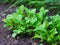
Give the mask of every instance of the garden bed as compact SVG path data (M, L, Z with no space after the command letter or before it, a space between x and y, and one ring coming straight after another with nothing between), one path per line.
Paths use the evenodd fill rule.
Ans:
M16 8L15 7L11 9L5 13L1 15L0 16L0 45L39 45L40 43L39 39L31 39L31 36L26 35L20 36L15 37L17 38L12 38L11 35L12 32L9 30L8 31L8 27L3 27L4 23L3 24L2 19L4 19L7 15L8 14L13 13L14 12ZM0 8L0 14L4 9L5 11L8 7L8 5L1 5ZM56 13L54 10L53 11L48 13L48 16L53 15ZM45 41L44 43L43 41L44 45L48 45ZM3 8L2 9L2 7L3 7Z

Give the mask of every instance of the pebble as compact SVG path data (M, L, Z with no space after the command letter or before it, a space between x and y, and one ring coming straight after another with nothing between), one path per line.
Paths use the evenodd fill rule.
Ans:
M37 45L37 43L33 43L32 45Z
M16 40L15 39L14 44L17 44L19 42Z
M8 35L7 38L10 38L10 35Z
M1 15L0 18L1 20Z
M10 9L10 13L12 10L13 9Z
M2 14L2 16L5 16L7 14Z

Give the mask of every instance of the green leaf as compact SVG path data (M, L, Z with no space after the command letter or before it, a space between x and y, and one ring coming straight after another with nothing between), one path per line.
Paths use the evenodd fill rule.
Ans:
M45 14L50 10L45 10L44 14Z
M33 10L28 10L28 16L31 17L35 15L36 11L36 9L31 9Z
M44 45L42 43L39 45Z
M15 30L12 32L19 34L22 32L20 29L19 30Z
M53 28L49 33L51 34L48 35L52 38L54 38L54 36L58 33L56 29L57 28Z
M36 18L35 16L30 19L31 24L34 24L37 20L37 16Z
M8 21L5 19L1 20L6 23Z
M36 12L36 9L32 9L31 12L33 14L37 13Z
M57 43L52 43L52 45L57 45Z
M48 35L47 42L50 42L52 40Z
M60 40L60 34L58 34L57 39Z
M45 9L44 11L44 7L41 7L40 10L40 12L44 13Z
M24 11L25 7L24 9L24 5L22 5L18 8L20 9L16 9L16 13L19 14L21 14L22 15Z
M9 29L9 30L13 29L12 25Z
M43 15L42 12L38 13L37 12L37 17L40 21L41 23L43 19Z
M49 25L50 24L46 21L44 21L43 26L46 30L47 29Z
M26 23L29 23L30 22L30 18L26 17L25 18Z
M46 30L43 25L41 25L35 28L37 29L35 30L39 30L43 32L46 32Z
M32 34L32 31L34 31L30 29L25 32L28 34Z
M13 33L12 36L14 39L17 35L17 33Z
M12 14L8 15L7 15L6 19L13 19L14 15L10 15Z
M60 34L60 23L57 24L58 31Z
M36 34L34 34L36 35L32 37L34 38L41 38L40 35Z

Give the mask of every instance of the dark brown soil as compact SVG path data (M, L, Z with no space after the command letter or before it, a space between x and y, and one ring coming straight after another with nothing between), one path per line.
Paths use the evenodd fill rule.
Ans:
M2 19L6 17L6 15L11 13L15 11L15 7L11 9L5 13L1 15L0 16L0 45L39 45L40 42L39 39L31 39L31 36L26 36L22 35L24 36L19 36L15 38L12 38L11 35L12 32L9 30L8 31L8 27L3 28L5 27L3 27L4 23L3 24ZM0 13L5 10L10 6L7 5L0 5ZM45 45L49 45L45 42L44 43ZM49 14L50 16L50 11Z

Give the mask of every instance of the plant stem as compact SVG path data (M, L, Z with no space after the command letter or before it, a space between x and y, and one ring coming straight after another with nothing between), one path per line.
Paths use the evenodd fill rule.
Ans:
M57 45L57 43L52 43L52 45Z

